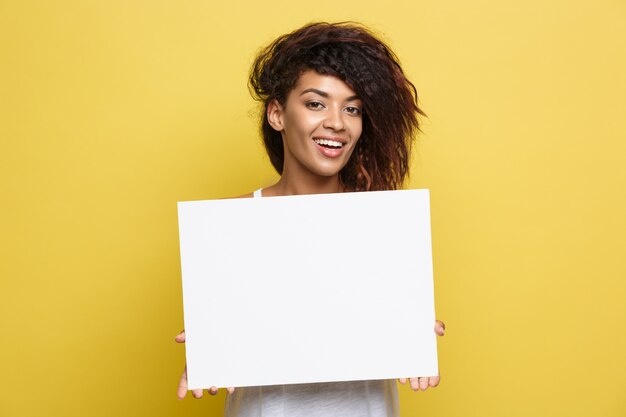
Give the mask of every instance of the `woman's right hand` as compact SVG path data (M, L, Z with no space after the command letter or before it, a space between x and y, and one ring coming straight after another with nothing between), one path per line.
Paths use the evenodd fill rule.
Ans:
M180 401L186 396L188 390L187 373L187 368L186 365L180 379L177 392L177 396ZM184 330L175 337L175 341L178 343L185 343L185 332ZM193 389L192 392L193 397L197 399L202 398L203 394L203 389ZM207 392L211 395L216 395L218 392L218 388L214 386L207 389ZM230 395L234 392L234 388L228 386L227 391Z

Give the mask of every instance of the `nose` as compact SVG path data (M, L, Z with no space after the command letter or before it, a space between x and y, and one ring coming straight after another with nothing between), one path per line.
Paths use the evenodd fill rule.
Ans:
M332 108L327 111L323 124L325 128L331 129L336 131L340 131L344 129L345 125L343 119L344 115L340 108Z

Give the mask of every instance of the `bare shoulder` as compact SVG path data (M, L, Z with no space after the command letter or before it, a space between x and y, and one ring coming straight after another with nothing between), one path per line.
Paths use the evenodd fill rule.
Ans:
M275 196L276 194L273 189L276 187L276 184L273 185L268 187L265 187L259 190L260 191L262 190L263 197ZM230 199L249 198L253 198L254 196L254 192L249 192L251 193L243 194L244 195L226 197L223 199Z

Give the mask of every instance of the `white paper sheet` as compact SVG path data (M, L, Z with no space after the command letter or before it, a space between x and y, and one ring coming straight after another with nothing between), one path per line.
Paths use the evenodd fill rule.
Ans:
M428 189L369 192L184 202L178 203L188 375L189 388L267 385L394 378L438 375L437 359Z

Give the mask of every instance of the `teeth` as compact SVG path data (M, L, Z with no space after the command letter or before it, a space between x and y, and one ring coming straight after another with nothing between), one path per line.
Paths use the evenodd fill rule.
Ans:
M326 139L314 139L315 142L321 145L331 146L333 147L337 147L339 148L343 146L344 145L340 142L332 140Z

